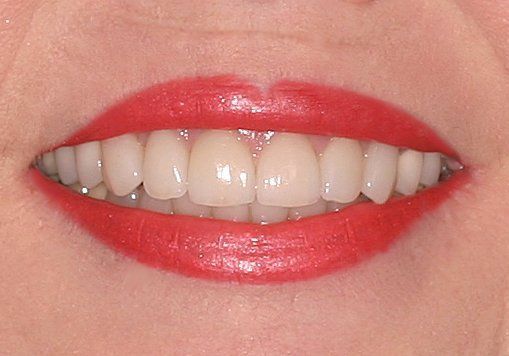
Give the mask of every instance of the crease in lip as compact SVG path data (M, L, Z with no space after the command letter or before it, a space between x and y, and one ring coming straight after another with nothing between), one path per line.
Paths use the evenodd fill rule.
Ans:
M324 214L296 221L263 226L175 215L171 216L117 206L81 196L45 178L33 168L29 173L34 183L60 208L89 232L110 247L147 265L199 278L256 283L285 282L313 278L351 266L387 249L424 214L437 208L468 180L468 172L456 172L451 179L410 197L390 199L386 204L360 203L337 213ZM387 103L342 89L313 84L285 81L277 83L264 94L257 87L234 76L183 79L156 85L132 96L107 110L90 124L60 145L70 145L117 136L124 133L176 128L242 128L262 131L271 130L367 139L423 151L433 151L457 158L456 152L436 135L432 130L407 113Z

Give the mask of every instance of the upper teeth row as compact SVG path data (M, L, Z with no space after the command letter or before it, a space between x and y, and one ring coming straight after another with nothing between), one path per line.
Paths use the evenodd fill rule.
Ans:
M236 206L255 202L266 206L297 207L312 205L321 199L347 204L357 199L361 192L376 203L384 203L394 191L406 195L412 195L421 187L431 186L437 183L443 168L444 158L438 153L425 153L396 147L376 142L366 142L345 138L324 138L320 141L313 137L302 134L286 133L274 133L262 146L253 149L241 136L238 131L208 130L199 133L193 144L177 130L161 130L142 135L128 134L100 141L89 142L71 147L63 147L43 155L39 162L41 169L48 175L58 174L60 181L67 186L77 183L91 189L103 182L109 190L118 196L126 196L142 183L147 194L156 199L164 200L181 197L187 193L192 203L216 207Z

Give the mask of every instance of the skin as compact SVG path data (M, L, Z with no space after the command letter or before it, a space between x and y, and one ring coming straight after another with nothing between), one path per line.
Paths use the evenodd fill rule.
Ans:
M320 355L329 354L366 355L495 355L509 353L508 261L509 169L507 154L509 147L509 6L505 0L251 1L93 1L89 0L43 1L7 0L0 1L0 229L0 350L7 355L130 354ZM390 250L354 268L315 280L271 286L236 285L195 280L147 268L104 247L50 205L25 176L35 155L64 139L126 93L175 77L236 73L264 86L283 77L347 87L399 105L422 119L450 142L472 173L472 181L434 214L429 214Z

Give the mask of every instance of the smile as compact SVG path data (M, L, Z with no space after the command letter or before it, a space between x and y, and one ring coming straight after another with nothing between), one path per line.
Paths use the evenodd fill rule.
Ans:
M38 157L30 174L36 184L60 208L94 236L115 250L148 265L193 277L251 283L285 282L313 278L351 266L387 249L421 217L439 206L467 181L468 175L456 152L426 126L404 111L384 102L339 88L287 81L277 83L265 92L248 82L233 76L185 79L157 85L129 97L107 110L83 129L58 146L49 149Z

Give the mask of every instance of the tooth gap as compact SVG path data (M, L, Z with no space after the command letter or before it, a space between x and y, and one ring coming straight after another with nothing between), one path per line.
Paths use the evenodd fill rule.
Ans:
M263 225L302 220L314 215L337 212L349 206L369 201L383 205L389 198L412 195L451 178L455 173L464 169L463 165L454 159L438 153L419 152L375 142L343 138L268 131L260 132L246 129L230 130L198 130L178 129L127 134L98 142L91 142L38 155L30 165L56 182L63 184L80 194L93 199L105 200L117 205L147 210L170 215L184 215L255 223Z

